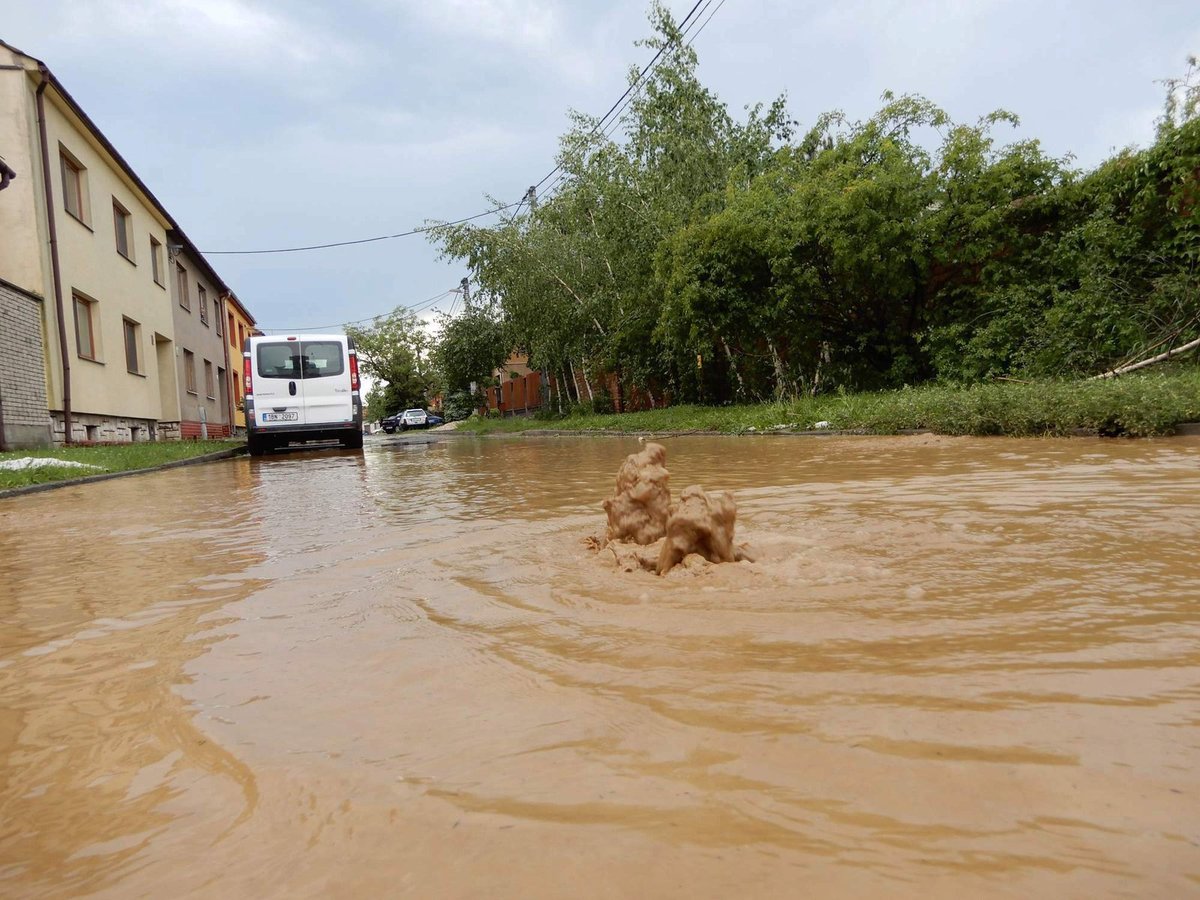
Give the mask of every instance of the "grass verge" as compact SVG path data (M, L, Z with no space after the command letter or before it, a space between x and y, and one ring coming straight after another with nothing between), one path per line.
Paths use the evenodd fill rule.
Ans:
M243 440L212 440L208 441L169 441L128 444L12 451L0 453L0 460L30 457L72 461L102 467L98 469L78 469L66 467L50 467L12 471L0 470L0 490L58 481L73 480L93 475L152 468L163 464L191 458L244 445Z
M562 417L472 418L459 427L463 431L485 434L547 429L604 433L709 431L735 434L756 432L813 430L819 423L829 423L824 428L886 434L921 428L948 435L1049 436L1079 434L1146 436L1171 434L1179 423L1200 421L1200 367L1190 366L1164 372L1132 375L1100 381L993 382L962 387L931 385L874 393L828 395L781 402L722 407L684 406L617 415L576 413Z

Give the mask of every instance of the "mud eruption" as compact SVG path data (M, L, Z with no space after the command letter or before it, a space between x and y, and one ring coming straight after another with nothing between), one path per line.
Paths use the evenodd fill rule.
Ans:
M736 504L731 493L727 491L716 492L710 495L694 484L683 491L680 503L672 509L666 528L666 537L658 557L657 570L660 575L664 574L691 553L697 553L712 563L735 562L736 556L733 540L736 516Z
M603 502L608 519L605 542L630 541L637 544L648 545L660 539L666 534L668 518L671 511L668 471L665 467L666 449L657 443L648 443L640 453L628 455L618 472L614 497Z
M748 550L734 546L736 502L729 491L707 493L696 484L683 490L679 504L671 504L665 447L648 442L640 452L627 457L618 472L614 497L603 502L608 521L604 542L596 543L612 552L619 566L629 571L641 567L663 575L694 554L712 563L732 562L750 558Z

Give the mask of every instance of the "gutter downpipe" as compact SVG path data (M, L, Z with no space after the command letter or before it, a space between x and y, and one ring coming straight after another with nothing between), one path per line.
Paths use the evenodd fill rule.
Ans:
M71 402L71 385L70 364L66 334L56 227L44 102L44 92L52 77L44 64L38 64L42 80L36 91L36 100L44 186L50 249L63 383L62 389L64 428L64 442L68 445L73 443L73 424Z
M229 341L233 335L225 333L228 328L228 313L230 301L230 291L220 295L221 302L222 329L223 335L222 340L227 381L225 401L228 429L229 433L227 437L232 438L235 432L233 387L234 383L234 374L231 369L230 364Z

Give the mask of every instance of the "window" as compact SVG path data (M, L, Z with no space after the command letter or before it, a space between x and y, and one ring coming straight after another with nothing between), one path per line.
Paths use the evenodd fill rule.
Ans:
M241 400L240 376L239 375L235 370L233 378L233 394L235 405L240 404Z
M187 392L193 394L197 394L196 383L195 360L194 353L188 350L184 349L184 365L185 387Z
M90 219L87 186L86 169L60 145L60 163L63 187L64 205L67 212L86 225Z
M162 257L162 244L152 236L150 238L150 255L151 259L153 280L160 286L165 286L163 278Z
M215 391L213 365L210 361L204 360L205 383L206 391L206 397L212 400L215 396Z
M214 301L213 308L213 312L215 323L217 336L222 337L224 333L223 330L223 317L220 300L219 299Z
M208 326L208 310L207 295L205 287L198 283L197 288L199 303L199 313L202 324Z
M95 302L76 293L74 299L75 328L77 343L78 356L95 361L98 360L95 337L96 312L95 308Z
M309 379L341 375L345 370L345 351L341 343L336 341L291 341L287 342L259 343L257 351L257 368L259 376L265 378Z
M342 344L336 341L302 341L303 377L307 379L340 375L344 372L344 360L345 354Z
M127 259L133 262L133 246L130 235L131 229L131 215L114 197L113 202L113 213L114 229L117 251Z
M128 372L135 374L140 374L138 347L140 328L139 324L125 317L123 324L126 360Z
M244 326L239 323L238 326L238 340L237 347L242 349L245 345L245 339Z
M235 343L235 327L234 318L232 313L228 313L228 334L231 345L237 346Z
M190 311L190 298L188 282L187 271L181 264L176 263L176 280L180 306Z
M276 378L295 379L300 377L300 348L298 342L260 343L257 348L257 369L259 377L268 378Z

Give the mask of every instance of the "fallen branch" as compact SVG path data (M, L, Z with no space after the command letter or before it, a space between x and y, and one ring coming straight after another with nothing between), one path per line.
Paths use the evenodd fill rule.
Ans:
M1163 345L1173 343L1182 334L1196 324L1200 317L1193 319L1169 334L1152 344L1139 351L1132 358L1128 358L1119 365L1113 368L1120 368L1136 360L1137 355L1151 352L1156 350Z
M1093 377L1088 380L1094 380L1111 378L1161 362L1200 346L1200 337L1179 347L1170 349L1165 352L1139 362L1119 367L1108 372Z

